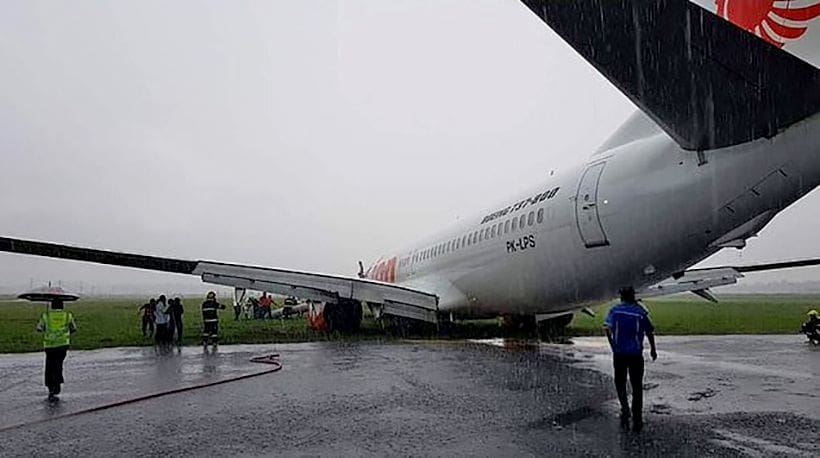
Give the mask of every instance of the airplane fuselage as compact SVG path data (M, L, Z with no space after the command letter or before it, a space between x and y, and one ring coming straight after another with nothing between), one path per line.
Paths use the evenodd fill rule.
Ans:
M820 183L820 115L795 124L771 139L763 139L723 149L699 153L681 149L672 139L640 114L634 116L597 152L581 165L548 177L547 181L527 192L509 200L509 206L489 210L466 220L472 222L448 229L411 248L380 260L368 272L369 277L435 292L440 298L439 310L459 316L482 317L503 314L549 314L577 310L585 306L613 298L620 287L631 285L638 289L654 284L707 258L724 247L740 247L766 225L774 216Z

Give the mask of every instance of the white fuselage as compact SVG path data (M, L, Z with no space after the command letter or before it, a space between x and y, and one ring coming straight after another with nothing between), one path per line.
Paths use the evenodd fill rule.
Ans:
M369 277L420 288L440 295L440 310L459 316L483 317L504 314L550 314L573 310L614 297L620 287L631 285L637 289L654 284L688 268L726 246L738 245L761 229L777 213L820 184L820 114L794 125L774 137L700 154L684 150L639 112L627 122L601 149L580 165L552 176L544 184L509 200L510 207L491 209L406 250L377 262L368 272Z

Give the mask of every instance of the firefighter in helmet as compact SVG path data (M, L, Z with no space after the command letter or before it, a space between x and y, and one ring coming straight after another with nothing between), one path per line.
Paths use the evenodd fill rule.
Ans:
M208 345L208 343L216 345L218 341L218 332L219 324L218 309L226 309L225 305L218 303L215 292L212 291L207 293L206 299L201 306L202 312L203 325L202 340L203 345Z

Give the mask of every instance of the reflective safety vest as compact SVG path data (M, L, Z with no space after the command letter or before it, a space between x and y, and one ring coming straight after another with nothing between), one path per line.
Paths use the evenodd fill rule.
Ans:
M44 348L52 348L70 345L70 331L69 324L73 319L72 313L61 310L50 310L43 314L43 321L45 324L45 330L43 342Z

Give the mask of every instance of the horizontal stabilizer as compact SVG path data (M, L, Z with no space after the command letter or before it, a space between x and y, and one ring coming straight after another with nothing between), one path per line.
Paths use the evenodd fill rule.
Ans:
M526 5L653 120L682 147L689 150L709 150L738 144L761 138L770 138L787 127L820 111L820 71L810 64L748 33L686 0L631 1L627 0L522 0Z
M741 266L720 266L692 269L687 270L674 275L669 279L641 290L637 294L641 297L650 297L667 295L685 292L692 292L712 302L717 302L717 298L710 292L709 288L734 284L740 279L744 277L744 273L757 272L804 267L820 266L820 258L807 259Z

